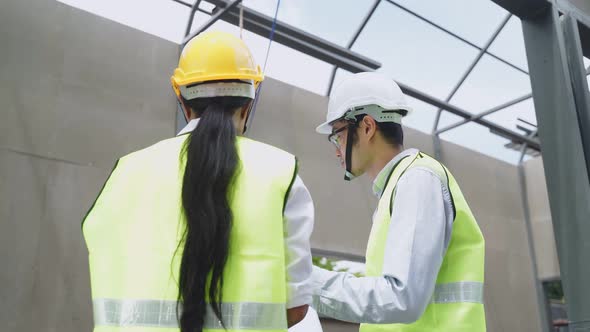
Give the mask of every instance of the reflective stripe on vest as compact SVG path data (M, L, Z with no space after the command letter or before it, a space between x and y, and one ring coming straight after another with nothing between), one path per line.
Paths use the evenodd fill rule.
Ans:
M436 284L432 300L431 302L439 304L444 303L479 303L483 304L483 282L472 282L464 281L462 282Z
M168 328L179 328L176 312L177 302L168 300L137 300L115 299L93 299L95 326L143 327ZM221 310L222 318L226 329L233 330L281 330L287 325L286 316L286 305L277 303L221 303ZM208 306L205 318L204 329L225 329L211 308Z

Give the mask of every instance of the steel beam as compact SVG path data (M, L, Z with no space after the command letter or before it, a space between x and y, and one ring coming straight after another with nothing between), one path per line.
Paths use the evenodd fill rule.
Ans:
M296 37L289 35L282 31L275 31L274 37L274 41L309 55L315 58L355 73L360 72L373 71L373 69L371 68L356 62L346 57L340 56L329 51L319 46L314 45L298 39ZM244 29L245 29L263 36L270 31L268 27L263 25L258 22L248 19L244 16ZM230 23L237 24L238 17L226 17Z
M191 30L194 18L195 15L199 8L199 6L202 0L196 0L194 4L191 9L191 11L189 15L189 18L186 30L185 31L185 37L189 35Z
M453 88L445 100L447 102L449 102L459 89L465 81L470 74L491 45L508 22L512 15L513 14L508 14L498 27L496 29L483 48L481 49L476 57ZM433 132L436 132L440 118L440 114L442 110L440 107L437 111L437 115L434 122Z
M241 3L242 0L235 0L230 3L225 7L216 12L210 19L195 31L189 35L184 38L182 45L183 46L190 40L208 28L221 18L227 14L231 10L237 7L237 5ZM190 23L187 27L190 32ZM193 20L189 21L190 22Z
M481 49L476 57L453 88L447 97L445 101L449 102L460 88L484 55L508 22L513 14L508 14L505 18L496 29L492 35L488 40L483 48ZM433 126L432 133L433 133L432 137L434 146L435 157L441 159L441 149L439 148L440 144L437 130L442 112L442 108L438 108L437 112ZM471 120L460 123L459 125L471 121Z
M561 12L566 13L574 18L579 22L578 26L583 53L585 56L590 58L590 2L587 0L556 0L557 6Z
M579 27L579 31L581 43L582 48L584 56L590 58L590 25L580 24L577 26Z
M462 37L439 25L430 20L423 16L405 7L392 0L385 0L389 3L408 13L415 17L432 26L465 43L481 51L483 49L475 44ZM516 70L528 75L527 71L499 57L492 53L486 51L485 53L499 61L511 67Z
M527 231L527 236L528 248L531 259L531 265L537 301L537 308L541 321L542 332L549 332L549 322L545 305L545 296L543 292L542 282L539 278L537 259L536 252L534 246L533 229L530 214L530 209L528 201L528 193L526 185L526 175L523 162L528 146L525 142L522 146L517 167L518 169L519 184L525 224ZM537 134L536 130L530 134L529 137L533 137Z
M534 15L522 20L523 29L540 139L543 145L543 160L553 224L565 296L567 302L570 327L573 331L590 331L590 288L587 283L590 278L590 225L590 181L584 155L581 131L580 121L578 115L587 105L578 104L580 88L572 77L572 72L577 71L576 75L580 75L584 68L575 63L568 62L567 54L573 50L568 46L563 35L570 33L561 26L558 10L553 4Z
M357 53L351 51L343 47L313 35L283 22L277 22L274 41L308 54L318 59L343 68L350 71L357 72L362 68L360 71L368 71L377 69L381 67L380 63ZM266 38L269 34L272 26L273 18L257 12L245 6L240 5L229 11L228 15L224 15L221 19L235 25L239 25L239 12L241 7L243 8L244 28L245 29L262 36ZM223 8L227 6L228 0L205 0L216 6Z
M177 0L170 0L177 3L178 3L187 7L192 8L192 5L189 3L183 2L185 1Z
M525 19L530 17L534 17L536 14L545 10L550 7L550 2L546 0L491 0L508 11L521 18L521 19Z
M580 23L579 26L583 52L585 56L590 57L590 2L587 0L491 0L494 2L522 19L533 17L538 13L543 11L554 3L558 10L563 13L571 15Z
M351 49L354 44L369 21L375 12L377 8L381 2L381 0L375 0L373 4L361 22L360 26L358 27L353 36L347 45L347 49Z
M465 110L417 90L402 83L399 83L400 87L405 94L412 97L432 105L443 109L451 113L467 119L471 119L472 114ZM511 130L498 125L490 121L481 118L477 118L472 120L472 121L490 129L518 143L527 143L532 148L540 150L540 144L536 140Z
M526 150L528 149L528 145L525 143L523 143L521 148L518 163L519 166L523 164L524 157L526 154ZM538 130L535 130L528 135L530 137L534 137L538 134ZM528 205L528 200L526 200L527 202L527 207ZM528 209L527 210L528 212Z
M554 0L558 8L561 12L566 13L570 15L578 21L586 26L590 26L590 3L586 0Z
M577 21L571 15L564 15L562 18L562 24L564 32L564 37L565 45L571 78L571 83L574 90L574 94L580 130L586 163L586 167L588 171L588 176L590 179L590 93L588 89L588 84L584 67L580 38Z
M490 109L480 113L472 115L470 118L466 119L460 121L443 128L435 130L435 134L437 135L467 123L494 113L521 102L531 98L533 94L528 94L518 98Z
M274 40L275 41L316 58L354 73L368 71L372 71L380 66L379 63L339 46L316 37L301 30L281 22L277 22ZM270 32L273 19L248 8L244 6L243 10L244 20L244 28L266 38ZM404 84L400 83L401 90L410 96L450 112L466 119L471 117L471 113L445 102ZM475 122L483 126L496 131L506 137L520 143L528 143L530 147L539 149L539 143L535 140L500 126L484 119L476 119ZM239 25L239 13L241 5L237 5L219 18L231 24ZM227 8L228 0L206 0L207 2L220 7ZM367 63L371 63L373 67L369 67L355 60Z
M187 7L189 8L193 8L193 5L190 4L183 1L177 0L170 0L172 1ZM209 15L213 15L213 13L207 11L200 8L198 8L197 11L198 11L205 14Z
M363 19L360 25L347 45L347 49L350 50L360 35L362 31L370 19L373 15L378 6L381 2L381 0L375 0L372 6ZM333 85L335 77L336 71L339 68L336 66L334 66L331 73L330 78L329 84L326 95L330 95Z

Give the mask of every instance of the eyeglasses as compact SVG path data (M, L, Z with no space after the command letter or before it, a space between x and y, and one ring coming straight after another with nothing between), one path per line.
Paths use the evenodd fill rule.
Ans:
M350 125L346 125L338 129L332 133L328 136L328 140L333 144L339 149L341 148L341 141L339 133L340 133L349 128Z

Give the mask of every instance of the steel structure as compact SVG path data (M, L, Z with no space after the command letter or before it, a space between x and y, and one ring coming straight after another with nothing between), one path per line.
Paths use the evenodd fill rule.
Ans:
M586 78L590 70L583 67L582 54L590 56L590 3L585 0L491 0L511 12L501 22L484 45L480 47L393 0L374 0L345 48L282 22L277 22L274 41L333 65L327 93L331 91L337 68L353 72L377 70L382 64L350 50L379 6L392 5L478 50L478 54L443 101L413 87L400 84L404 93L438 108L432 132L435 143L435 154L439 155L439 134L471 122L477 123L521 146L521 152L518 164L521 190L531 258L535 261L535 253L532 245L531 228L522 162L527 149L541 151L541 145L536 138L536 132L523 135L484 118L489 115L533 97L535 106L543 152L552 158L544 158L545 170L562 276L572 327L582 331L590 330L590 288L585 284L590 274L590 239L590 224L587 219L590 214L590 105L590 95ZM478 113L467 111L450 103L484 55L488 55L522 73L529 75L533 92ZM190 35L194 14L199 10L200 0L193 5L179 0L171 0L192 8L185 41L209 27L218 19L238 26L242 11L244 29L265 37L270 34L273 19L242 5L239 0L205 0L216 7L210 20ZM489 49L513 15L518 16L522 22L529 66L528 71L490 52ZM439 129L441 112L448 112L464 118L458 122ZM362 257L323 250L314 250L314 254L362 261ZM540 281L535 280L541 317L546 320L547 316L541 303L543 297ZM536 261L532 273L537 276ZM549 331L546 323L542 329Z
M587 32L590 25L590 5L587 1L573 0L552 1L540 0L492 0L521 18L540 138L543 144L543 159L555 236L560 265L561 277L568 309L569 327L571 331L590 331L590 289L587 284L590 273L590 238L590 162L590 94L582 57L583 53L589 54L582 41L588 43L590 36Z
M274 41L316 58L334 66L328 90L332 87L336 69L340 68L354 73L364 71L370 71L378 69L382 64L350 50L379 5L385 3L397 6L431 25L480 50L480 54L471 67L475 66L485 53L491 56L523 73L528 72L489 52L488 48L510 17L506 17L502 24L486 47L482 48L447 30L431 21L391 0L382 1L376 0L372 5L346 47L340 46L282 22L277 22ZM492 112L479 116L451 104L447 101L441 100L419 90L404 84L399 84L403 91L408 95L446 111L461 117L465 120L458 125L473 121L517 143L526 143L529 148L540 151L540 143L535 139L506 128L482 118ZM239 25L240 10L243 14L243 28L264 37L268 37L272 24L272 18L244 6L228 0L204 0L216 7L213 14L215 16L196 31L203 31L217 20L222 20L235 25ZM193 23L194 12L203 10L198 8L199 0L192 6L180 0L172 0L191 8L191 14L186 28L189 33ZM494 113L517 102L510 102L495 108ZM457 91L473 68L471 68L464 76L456 87ZM191 37L197 34L193 33Z

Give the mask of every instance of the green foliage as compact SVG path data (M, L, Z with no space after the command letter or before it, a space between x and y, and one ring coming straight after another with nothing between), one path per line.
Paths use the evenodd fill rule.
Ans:
M558 300L562 302L564 302L564 295L562 287L561 281L552 281L548 282L545 282L544 285L548 300Z
M326 257L319 256L315 256L311 259L314 265L326 270L337 272L348 272L349 268L337 268L336 265L337 261L330 259ZM364 277L363 273L358 272L352 274L356 276L357 277Z
M312 257L312 259L314 265L319 267L330 271L334 271L335 265L334 261L325 257L317 256Z

